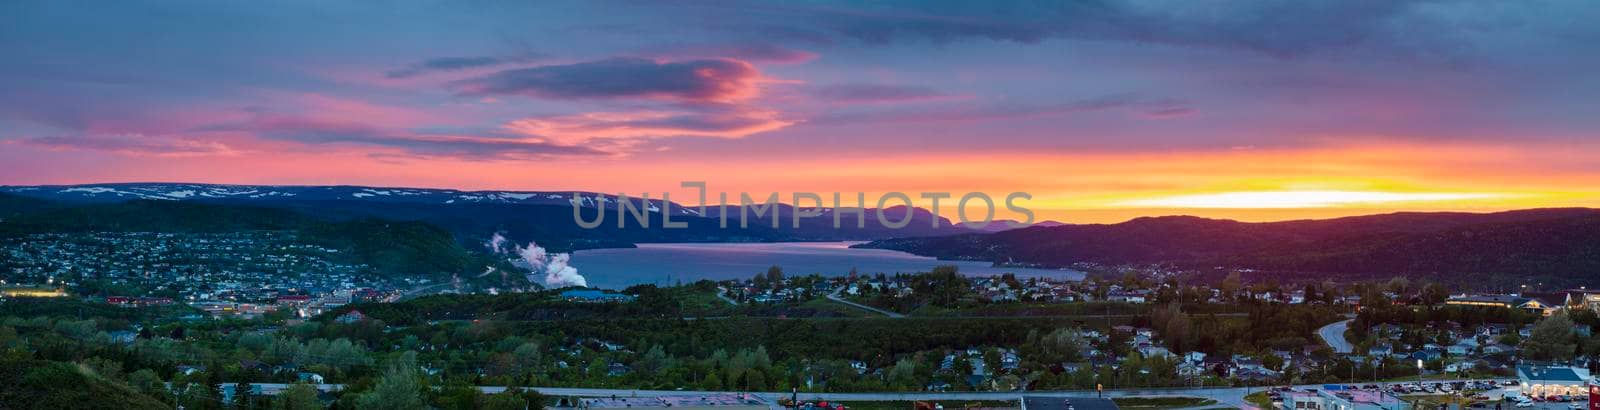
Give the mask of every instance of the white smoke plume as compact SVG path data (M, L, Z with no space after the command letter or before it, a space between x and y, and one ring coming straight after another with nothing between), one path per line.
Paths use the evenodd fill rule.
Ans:
M570 265L571 254L565 253L550 253L535 243L531 242L526 247L511 245L512 249L518 258L517 264L530 270L527 280L533 282L539 279L538 275L543 275L542 281L547 287L554 288L573 286L587 287L587 279L579 274L577 269ZM487 245L492 250L497 253L506 253L506 245L508 241L497 232Z
M545 279L547 286L556 288L568 286L574 286L587 287L587 283L586 278L578 274L577 269L569 265L570 254L566 253L561 253L552 255L545 267L546 274Z
M485 245L494 253L505 253L505 244L509 241L498 232L493 234L491 240Z

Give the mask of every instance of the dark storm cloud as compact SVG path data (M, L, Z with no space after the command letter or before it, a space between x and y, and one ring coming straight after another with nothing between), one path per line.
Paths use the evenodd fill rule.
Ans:
M642 58L615 58L604 60L564 65L551 65L502 71L484 76L456 82L452 85L459 94L473 96L518 95L552 99L610 99L633 98L693 102L721 102L747 98L756 92L755 83L761 74L749 63L730 59L711 59L664 63Z

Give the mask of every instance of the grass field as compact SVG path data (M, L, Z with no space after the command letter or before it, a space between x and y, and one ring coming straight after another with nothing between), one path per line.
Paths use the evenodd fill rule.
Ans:
M1246 402L1250 403L1258 408L1267 409L1274 408L1271 400L1265 391L1248 394L1245 398Z
M1190 397L1123 397L1112 399L1120 408L1129 409L1172 409L1205 406L1218 404L1215 400L1202 398Z

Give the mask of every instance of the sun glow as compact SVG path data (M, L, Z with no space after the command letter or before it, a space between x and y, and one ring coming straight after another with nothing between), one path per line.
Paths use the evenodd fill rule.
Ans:
M1117 204L1123 206L1170 208L1221 208L1244 209L1301 208L1323 208L1383 204L1402 202L1420 202L1453 201L1506 198L1513 195L1501 193L1421 193L1365 191L1307 190L1303 191L1265 191L1229 192L1172 196L1124 201Z

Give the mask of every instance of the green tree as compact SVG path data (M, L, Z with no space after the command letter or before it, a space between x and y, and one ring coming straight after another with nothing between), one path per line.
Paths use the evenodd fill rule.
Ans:
M776 265L773 265L768 268L765 275L766 280L774 287L779 286L783 281L785 277L784 273L781 267Z
M1238 292L1242 287L1242 278L1240 272L1234 271L1228 274L1222 282L1218 285L1222 298L1226 300L1233 300Z
M489 395L483 397L478 408L488 410L523 410L526 406L526 402L522 396L511 391L508 391L497 394Z
M1388 290L1396 294L1397 295L1404 296L1410 288L1410 282L1406 277L1398 276L1391 279L1388 283Z
M319 399L317 388L305 383L296 383L287 387L284 391L280 392L273 401L273 408L277 410L319 410L325 407Z
M219 395L213 395L208 387L201 384L189 384L178 401L186 409L198 410L215 409L221 409L220 403L222 399Z
M129 374L129 386L139 392L156 398L166 403L173 404L175 400L173 396L159 376L156 372L150 369L141 369Z
M254 398L252 394L253 389L248 376L241 376L240 381L233 386L233 390L234 408L239 409L249 409L253 408Z
M1422 287L1422 297L1425 302L1430 305L1438 305L1444 303L1449 296L1448 290L1442 285L1430 282Z
M357 407L363 410L419 410L427 408L422 398L422 385L419 380L414 352L407 352L390 364L372 391L364 394L360 397Z
M1562 313L1545 318L1534 325L1530 336L1523 344L1523 353L1528 359L1537 360L1564 361L1569 360L1574 356L1576 345L1573 339L1573 322L1566 314Z

